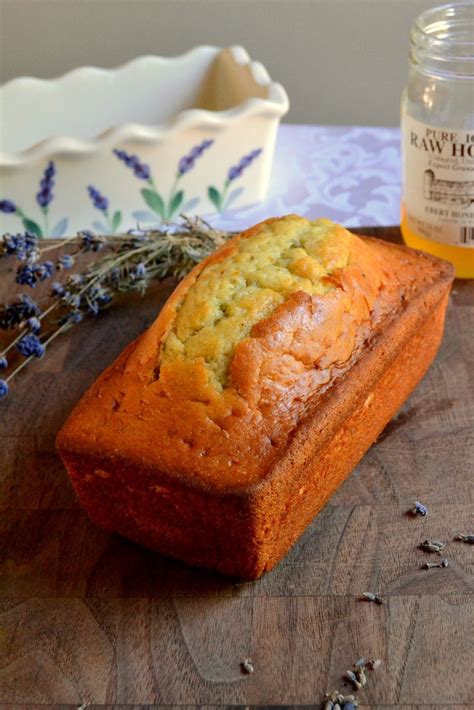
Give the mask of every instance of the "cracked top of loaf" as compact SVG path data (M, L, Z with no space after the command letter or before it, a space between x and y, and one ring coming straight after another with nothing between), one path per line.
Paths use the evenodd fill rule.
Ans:
M239 235L199 265L180 283L149 330L126 349L114 364L94 384L75 409L59 436L59 448L149 465L150 471L198 482L217 490L244 487L262 480L280 455L300 422L363 355L365 349L415 294L439 277L439 265L414 251L375 240L363 240L328 220L309 220L292 215L264 222Z
M345 268L349 264L351 235L348 231L326 219L321 219L311 222L301 219L289 218L263 225L251 238L240 240L233 251L223 260L206 266L193 286L185 295L176 314L172 327L162 345L160 361L164 365L172 365L179 361L194 361L202 358L210 381L220 392L229 385L229 366L237 346L245 339L251 337L253 327L273 313L296 292L322 296L336 287L330 277L336 270Z

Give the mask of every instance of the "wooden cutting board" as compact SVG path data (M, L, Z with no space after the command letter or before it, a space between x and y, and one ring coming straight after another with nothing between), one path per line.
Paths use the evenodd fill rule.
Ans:
M474 282L456 282L450 301L445 338L435 363L398 415L282 563L257 583L243 584L166 559L95 527L80 509L54 447L55 434L82 393L131 340L152 322L174 284L158 284L145 298L131 297L96 320L86 321L54 344L46 358L26 369L0 407L0 597L0 701L5 709L17 705L63 704L191 706L204 705L316 705L326 690L344 687L341 676L359 656L382 659L383 667L369 675L367 687L358 693L364 707L461 708L473 702L473 546L452 541L457 532L474 533L473 498L474 437ZM428 536L447 541L446 551L448 569L420 569L430 557L416 548ZM428 518L412 518L405 513L417 498L430 507ZM397 242L398 228L357 230ZM4 264L0 276L0 301L12 296ZM365 590L383 594L387 602L381 605L359 600ZM239 665L246 657L253 660L255 673L244 676Z

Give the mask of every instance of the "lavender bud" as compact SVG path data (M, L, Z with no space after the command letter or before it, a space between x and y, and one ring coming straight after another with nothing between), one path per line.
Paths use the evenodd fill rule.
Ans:
M37 334L41 329L41 321L36 317L31 317L26 321L26 325L30 330L32 333Z
M58 268L71 268L74 264L74 260L73 256L68 254L63 254L58 260Z
M254 668L253 663L251 659L245 659L241 664L242 670L246 672L248 674L250 674L254 672Z
M376 670L381 666L382 662L380 659L372 659L367 662L367 667L371 670Z
M346 671L345 677L353 684L356 689L360 689L362 687L357 677L353 671L347 670L349 671Z
M414 515L419 515L423 517L427 515L428 511L427 507L418 501L415 501L414 507L412 511Z
M374 594L370 592L364 592L362 596L369 601L375 602L375 603L379 604L383 604L384 600L381 596Z
M0 398L1 398L5 397L8 393L9 389L8 382L7 384L6 380L0 379Z
M7 213L12 213L16 212L16 205L10 200L4 199L6 200L0 200L0 212Z
M146 276L146 268L145 264L141 263L139 263L135 268L134 272L134 276L137 278L142 278Z
M57 282L52 283L51 294L53 296L63 296L65 293L65 289L64 287L61 283Z
M5 356L1 356L0 359L0 369L6 369L8 366L8 361L6 357Z
M37 336L33 334L29 334L24 336L16 345L16 349L22 356L27 357L35 356L36 357L40 357L45 353L45 348L37 337Z

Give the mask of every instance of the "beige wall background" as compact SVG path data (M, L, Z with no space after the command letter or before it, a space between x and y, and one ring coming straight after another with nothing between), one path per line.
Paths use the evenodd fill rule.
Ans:
M296 123L398 125L400 94L406 80L409 28L417 14L435 4L437 0L0 0L1 41L0 58L0 78L1 83L21 74L50 78L83 64L113 67L141 54L152 53L166 55L178 54L198 44L244 45L252 57L264 63L272 77L284 85L290 97L291 109L285 121ZM83 110L95 110L92 105Z

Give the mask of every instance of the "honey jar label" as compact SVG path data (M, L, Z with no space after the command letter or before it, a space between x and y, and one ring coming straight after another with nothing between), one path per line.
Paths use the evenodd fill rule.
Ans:
M437 128L404 115L402 120L403 186L403 200L406 213L406 225L416 234L429 240L446 244L474 248L474 130Z

